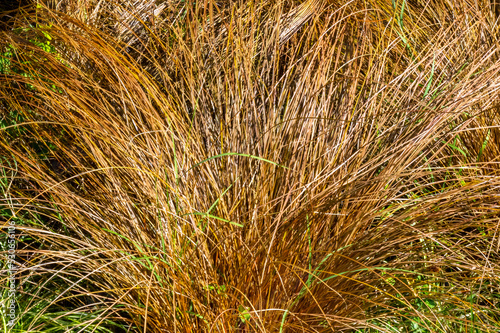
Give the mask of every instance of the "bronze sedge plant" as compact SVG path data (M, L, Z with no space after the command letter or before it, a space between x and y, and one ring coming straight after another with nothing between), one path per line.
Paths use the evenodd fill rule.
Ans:
M293 3L277 1L231 3L220 1L166 3L155 19L147 21L130 11L129 27L117 34L112 8L85 7L73 12L75 4L69 0L60 12L42 7L21 17L33 28L2 33L2 47L13 51L8 70L0 77L2 112L16 112L24 121L4 126L1 137L4 176L2 206L6 222L20 216L18 257L24 267L18 272L20 306L18 331L91 331L98 327L111 330L111 323L121 322L123 330L142 332L379 332L493 332L499 329L499 251L498 208L500 121L497 92L500 85L496 22L489 6L467 7L467 3L437 1L432 6L420 1L387 4L371 1ZM49 37L54 48L52 53L32 41ZM76 13L97 13L93 21ZM23 128L14 138L12 129Z

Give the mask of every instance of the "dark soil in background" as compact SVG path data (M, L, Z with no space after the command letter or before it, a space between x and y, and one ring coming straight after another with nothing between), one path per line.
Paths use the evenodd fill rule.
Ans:
M13 0L0 0L0 30L8 30L12 28L12 20L18 11L19 8L27 6L33 3L29 0L23 0L19 1Z

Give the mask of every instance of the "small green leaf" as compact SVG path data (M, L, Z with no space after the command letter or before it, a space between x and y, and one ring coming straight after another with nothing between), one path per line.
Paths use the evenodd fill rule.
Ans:
M240 305L238 308L239 313L239 317L240 319L243 323L251 319L251 316L246 308Z

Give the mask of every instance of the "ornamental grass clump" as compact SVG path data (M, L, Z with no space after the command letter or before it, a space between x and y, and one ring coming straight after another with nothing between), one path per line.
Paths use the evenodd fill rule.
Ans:
M500 123L499 102L500 75L498 18L488 0L474 6L466 1L275 1L126 1L121 3L64 0L20 9L1 36L0 115L2 250L2 287L10 277L6 265L8 224L16 224L16 290L17 314L14 326L2 325L13 332L496 332L500 329L499 250ZM9 301L6 288L1 299L3 306Z

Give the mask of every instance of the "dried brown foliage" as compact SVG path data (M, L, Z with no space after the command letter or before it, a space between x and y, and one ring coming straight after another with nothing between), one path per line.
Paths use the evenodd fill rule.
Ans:
M93 322L106 318L128 322L139 332L326 332L364 330L395 332L493 332L499 329L499 168L500 140L498 30L496 16L488 2L411 1L407 3L371 1L305 1L247 2L129 1L120 5L102 1L67 1L21 16L36 29L2 32L2 48L15 49L11 70L0 77L1 112L17 111L24 121L2 130L0 145L9 186L5 186L3 206L19 216L25 212L42 215L43 224L26 221L17 228L37 242L22 245L23 279L44 278L40 288L49 288L56 277L68 284L54 304L72 305L68 313L102 311ZM42 39L48 33L55 51L47 52L32 41ZM16 128L23 128L23 134L11 134Z

